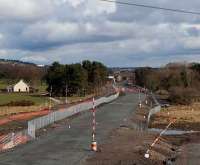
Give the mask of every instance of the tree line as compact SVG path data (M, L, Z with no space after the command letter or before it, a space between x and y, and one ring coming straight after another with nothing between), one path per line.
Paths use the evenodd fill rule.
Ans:
M155 92L168 95L169 97L168 99L173 102L183 104L190 104L193 99L198 97L199 95L200 97L200 64L198 63L191 63L187 64L183 63L171 63L161 68L150 68L148 67L144 68L140 68L135 71L136 83L136 84L147 88L150 89Z
M108 71L106 66L103 64L99 62L95 61L92 62L88 60L86 60L81 63L69 64L64 65L57 62L55 62L48 68L47 73L45 77L46 83L47 81L48 88L47 90L53 94L51 95L58 96L64 96L67 94L68 96L75 95L83 96L83 95L95 92L98 88L102 87L106 82L107 75Z

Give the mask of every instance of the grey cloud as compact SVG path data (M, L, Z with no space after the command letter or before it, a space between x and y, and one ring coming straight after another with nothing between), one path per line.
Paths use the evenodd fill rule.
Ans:
M144 65L148 64L155 65L166 63L174 59L189 59L199 60L200 40L199 36L200 28L200 17L192 15L165 12L156 10L134 7L124 6L106 3L101 3L97 0L67 0L63 1L49 0L19 0L18 4L13 0L1 0L0 5L0 38L0 57L5 57L30 61L35 60L36 63L50 63L55 60L62 62L75 62L84 59L100 60L111 66L134 65ZM165 7L199 11L200 5L199 0L188 1L188 0L177 1L171 0L149 0L148 2L143 0L135 0L135 2Z

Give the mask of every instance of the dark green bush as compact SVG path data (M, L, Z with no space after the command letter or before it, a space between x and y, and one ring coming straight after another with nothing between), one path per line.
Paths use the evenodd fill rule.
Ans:
M0 105L3 106L32 106L36 104L32 101L24 100L20 100L22 101L12 101L6 104Z

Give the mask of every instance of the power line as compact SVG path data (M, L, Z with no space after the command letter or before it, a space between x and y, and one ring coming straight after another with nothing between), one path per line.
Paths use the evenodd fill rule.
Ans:
M200 15L200 12L191 11L179 9L166 8L157 6L146 5L142 4L134 3L125 2L110 0L99 0L102 1L110 3L116 3L122 5L126 5L139 7L148 8L159 10L169 11L179 13L189 14L196 15Z

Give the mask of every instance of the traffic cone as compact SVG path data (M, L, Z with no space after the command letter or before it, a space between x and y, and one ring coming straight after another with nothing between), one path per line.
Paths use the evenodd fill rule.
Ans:
M91 148L92 151L97 152L97 142L96 141L92 141Z
M142 103L140 101L139 106L140 110L142 107Z
M143 156L147 159L151 158L150 157L150 154L148 153L147 153Z

